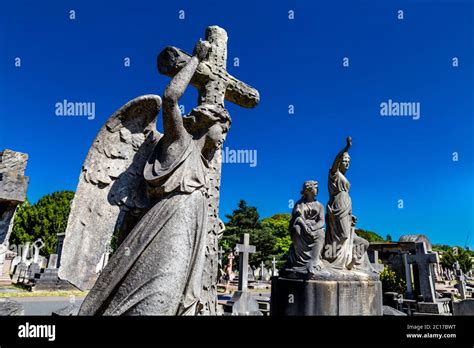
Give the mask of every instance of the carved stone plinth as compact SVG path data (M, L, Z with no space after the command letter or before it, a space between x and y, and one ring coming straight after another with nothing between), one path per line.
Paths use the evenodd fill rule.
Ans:
M369 280L315 280L293 279L278 277L272 278L271 311L271 316L306 316L310 315L331 316L347 315L354 316L381 316L383 307L382 304L382 286L380 281L368 279Z

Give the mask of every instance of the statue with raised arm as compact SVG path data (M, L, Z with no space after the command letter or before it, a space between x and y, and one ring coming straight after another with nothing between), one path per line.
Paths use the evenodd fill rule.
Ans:
M328 179L328 187L330 199L327 204L326 233L326 244L324 256L331 264L335 269L350 270L354 267L363 269L370 268L366 254L369 243L364 239L356 235L355 230L355 226L357 219L352 213L352 202L349 194L350 184L346 176L350 163L350 157L348 152L352 144L351 137L347 137L345 148L338 153L329 172Z
M206 179L208 162L217 148L223 143L231 122L228 112L223 108L210 105L201 105L191 111L190 115L183 119L177 102L185 91L198 65L206 56L210 44L204 41L198 41L194 54L185 67L171 80L163 96L163 126L164 132L144 166L144 178L147 182L150 195L156 202L127 236L103 271L81 307L79 314L86 315L132 315L155 314L168 315L197 314L199 305L206 242L208 205L206 194L208 189ZM194 133L189 133L184 125L189 122L194 124Z
M230 115L224 105L224 99L248 108L256 106L259 101L259 92L226 72L227 33L221 27L211 26L206 29L206 40L196 43L192 56L174 47L166 47L158 57L158 70L171 78L162 99L156 95L147 95L136 98L126 104L110 117L97 135L84 163L68 221L59 276L83 290L90 290L79 311L79 315L211 315L217 313L217 242L224 229L218 214L221 160L221 148L231 123ZM198 105L186 117L181 114L179 101L189 84L199 89ZM94 271L112 237L118 246L105 268L98 275ZM162 106L164 135L156 131L156 118Z

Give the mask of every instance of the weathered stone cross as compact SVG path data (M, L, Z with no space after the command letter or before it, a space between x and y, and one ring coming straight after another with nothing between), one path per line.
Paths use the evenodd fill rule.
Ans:
M246 291L248 287L248 283L249 253L255 253L256 249L255 246L249 244L249 234L245 233L241 238L241 244L237 244L235 249L236 253L239 253L239 278L238 291Z
M232 76L226 71L227 61L227 34L225 30L217 26L211 26L206 29L205 39L211 44L211 48L206 59L200 63L190 83L197 88L199 93L198 104L224 105L224 99L243 107L252 108L259 103L259 94L257 90ZM218 238L220 227L218 214L222 156L222 151L216 151L213 158L210 162L208 176L210 188L208 193L210 204L208 219L208 225L209 229L207 237L206 260L203 277L203 288L206 289L203 294L203 301L209 304L205 305L204 312L211 315L216 314L217 285L218 264L217 260ZM158 55L157 64L160 73L172 77L189 61L190 55L175 47L167 47Z
M275 258L276 257L273 257L272 262L272 276L276 276L276 266L277 262Z
M222 247L220 247L220 249L218 251L218 263L221 267L222 263L222 257L224 253L224 251Z
M420 292L423 297L424 302L435 302L436 297L435 292L434 282L431 264L436 264L439 262L437 254L433 253L428 253L424 242L417 242L416 245L416 255L408 255L408 263L417 265L418 269L419 282Z
M206 31L206 39L211 45L211 49L206 60L200 63L190 83L197 88L199 92L199 104L215 104L224 105L224 99L228 100L242 107L251 108L255 107L259 101L259 94L257 90L235 78L226 71L227 59L227 34L225 30L217 26L209 26ZM165 75L172 77L190 60L190 55L179 49L174 47L167 47L159 54L157 63L159 72Z

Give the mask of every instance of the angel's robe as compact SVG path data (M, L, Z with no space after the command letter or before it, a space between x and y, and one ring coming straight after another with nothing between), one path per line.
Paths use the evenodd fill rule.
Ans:
M199 311L207 232L207 215L208 203L206 198L207 186L207 164L195 142L190 138L187 145L174 163L166 168L162 167L156 155L157 147L144 167L144 176L158 199L156 204L146 213L115 252L81 306L79 315L193 315Z

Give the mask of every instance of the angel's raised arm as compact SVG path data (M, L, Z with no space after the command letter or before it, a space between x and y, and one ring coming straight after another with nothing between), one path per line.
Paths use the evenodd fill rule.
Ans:
M348 151L352 145L352 141L350 136L348 136L346 140L346 144L345 148L338 153L334 161L331 169L331 173L333 173L337 172L338 169L344 153Z
M200 61L201 61L205 58L210 47L210 44L206 41L199 40L195 47L193 56L185 66L172 78L165 91L163 97L163 120L164 136L166 137L185 132L181 112L179 108L178 102L189 84L191 79L195 72Z

